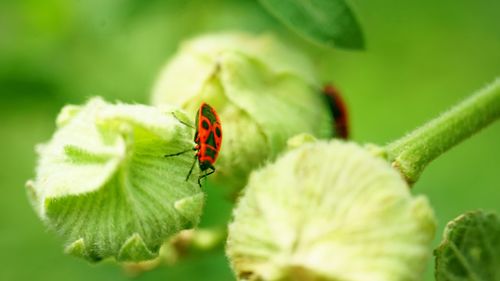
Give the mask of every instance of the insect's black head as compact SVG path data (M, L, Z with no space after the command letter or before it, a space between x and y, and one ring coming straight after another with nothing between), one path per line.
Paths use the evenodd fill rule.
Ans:
M210 161L206 160L205 161L201 161L199 162L199 166L201 171L205 171L210 168L214 169L213 168L212 163Z

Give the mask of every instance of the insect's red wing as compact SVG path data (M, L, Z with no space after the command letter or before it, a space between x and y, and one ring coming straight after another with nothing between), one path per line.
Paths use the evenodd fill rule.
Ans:
M211 120L202 114L201 115L201 110L199 111L197 129L198 139L200 143L206 143L210 135L212 128Z
M222 131L221 124L218 122L217 122L213 124L212 128L215 141L217 151L218 150L219 150L221 146L222 140Z
M215 141L217 151L220 150L221 145L222 141L222 129L220 120L218 115L216 111L212 107L212 113L215 118L212 123L212 128L213 134Z

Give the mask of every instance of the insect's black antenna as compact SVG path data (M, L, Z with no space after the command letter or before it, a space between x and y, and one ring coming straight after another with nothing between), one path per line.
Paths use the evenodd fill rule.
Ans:
M164 157L169 157L176 156L192 151L196 149L192 148L190 149L188 149L177 153L164 155Z
M197 158L197 155L195 155L193 163L186 178L186 180L187 182L193 170L194 166L195 165L197 161L196 162Z
M183 121L175 115L175 112L171 112L175 119L176 119L182 124L193 129L195 128L190 124L187 123Z

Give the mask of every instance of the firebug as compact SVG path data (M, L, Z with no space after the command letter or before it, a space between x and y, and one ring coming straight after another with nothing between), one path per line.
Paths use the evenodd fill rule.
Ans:
M203 174L198 177L198 182L201 186L201 179L202 179L215 172L214 164L217 159L220 149L222 141L222 129L219 117L215 109L206 103L202 103L196 114L195 126L195 130L194 142L197 144L193 148L173 154L164 156L167 157L176 156L191 151L196 151L193 163L186 178L186 182L188 180L193 170L196 161L198 161L199 167ZM181 121L185 125L189 125Z

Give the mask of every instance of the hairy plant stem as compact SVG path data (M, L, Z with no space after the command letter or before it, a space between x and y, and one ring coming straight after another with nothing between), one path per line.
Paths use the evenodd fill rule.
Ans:
M433 160L457 144L476 133L500 117L500 78L497 78L494 82L477 92L467 99L452 108L443 114L405 136L389 144L385 148L388 156L388 160L392 162L393 166L398 169L410 185L416 182L426 166Z

